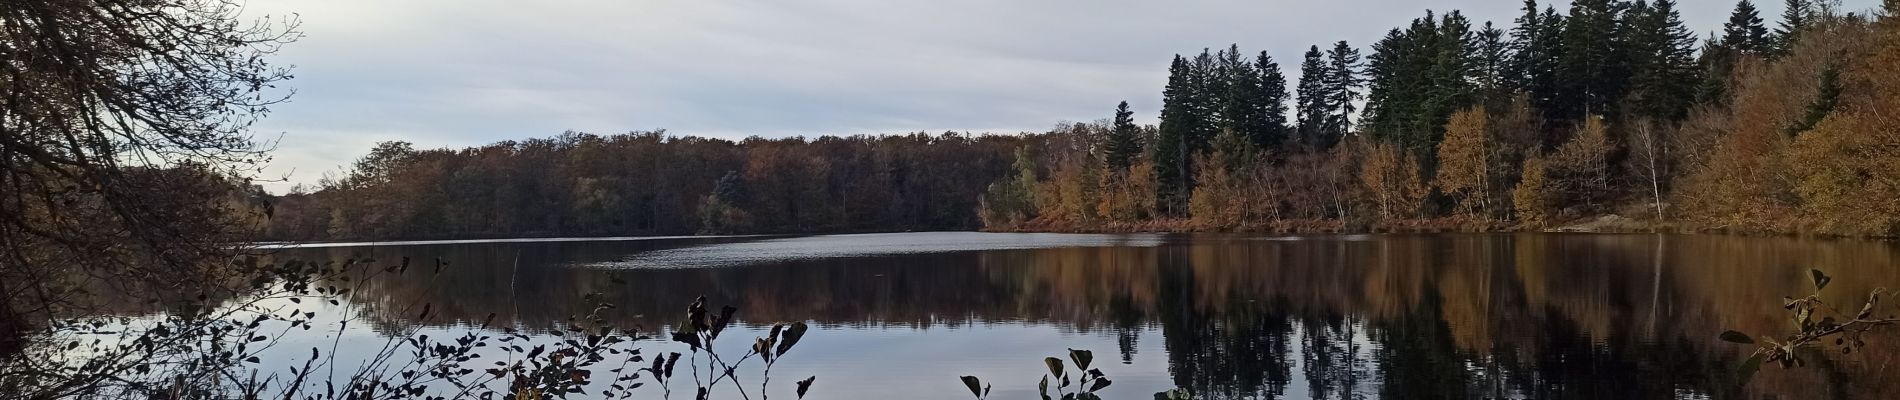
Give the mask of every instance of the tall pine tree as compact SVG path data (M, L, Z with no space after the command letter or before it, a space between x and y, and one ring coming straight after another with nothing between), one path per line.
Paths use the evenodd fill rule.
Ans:
M1621 99L1623 90L1628 78L1628 71L1622 38L1619 34L1619 24L1622 20L1618 3L1613 0L1575 0L1563 31L1564 57L1559 69L1565 87L1553 105L1555 115L1565 120L1574 120L1588 114L1609 114L1613 103Z
M1563 57L1562 33L1564 23L1563 18L1553 7L1547 7L1540 11L1535 0L1525 0L1523 14L1515 20L1517 25L1511 31L1511 46L1513 50L1511 78L1516 79L1512 87L1524 93L1535 107L1546 112L1545 116L1555 116L1563 81L1557 73Z
M1504 31L1497 28L1490 22L1486 22L1483 28L1477 32L1476 51L1472 67L1473 77L1483 103L1489 106L1501 107L1510 96L1510 44L1504 39Z
M1287 115L1288 110L1286 80L1282 73L1279 65L1263 50L1257 56L1252 66L1253 71L1257 74L1258 87L1250 93L1249 106L1255 110L1259 118L1247 120L1243 125L1248 138L1255 146L1277 152L1284 150L1283 146L1288 136Z
M1724 26L1724 33L1722 39L1722 43L1731 49L1743 54L1753 56L1763 56L1770 52L1773 46L1769 39L1769 34L1757 9L1749 0L1741 0L1732 12L1729 20Z
M1628 30L1631 67L1631 85L1629 98L1632 114L1664 121L1675 121L1684 117L1695 98L1700 79L1695 53L1695 37L1684 24L1673 0L1658 0L1654 5L1632 9L1632 23Z
M1775 54L1778 56L1790 53L1800 38L1801 33L1807 29L1812 22L1814 14L1814 4L1809 0L1785 0L1785 9L1782 16L1782 20L1774 34Z
M1187 93L1190 106L1189 134L1185 139L1189 156L1208 151L1212 141L1219 131L1219 123L1221 119L1221 100L1227 92L1228 80L1221 67L1224 63L1218 62L1208 48L1204 50L1189 63L1190 89ZM1190 174L1187 179L1191 188L1193 178Z
M1316 140L1324 135L1326 117L1329 113L1328 100L1332 97L1325 82L1330 73L1329 65L1316 45L1310 47L1302 62L1300 80L1297 87L1297 134L1300 145L1311 148L1317 148Z
M1261 90L1261 77L1250 62L1242 59L1237 45L1231 45L1228 49L1221 51L1218 55L1218 78L1225 80L1224 90L1219 97L1220 110L1217 123L1217 131L1231 131L1252 143L1251 138L1264 133L1250 131L1259 128L1257 121L1263 118L1260 108L1252 104L1258 96L1256 92Z
M1361 98L1360 89L1363 84L1358 72L1362 66L1360 52L1345 41L1339 41L1327 52L1328 64L1324 80L1325 105L1327 109L1321 134L1316 143L1320 149L1329 148L1351 132L1352 124L1352 117L1356 111L1356 102Z
M1152 147L1151 158L1154 162L1156 185L1157 210L1166 215L1177 215L1185 210L1185 202L1189 189L1187 180L1191 172L1191 153L1187 144L1196 123L1191 97L1194 91L1189 62L1177 54L1170 67L1168 82L1164 89L1157 140Z
M1127 102L1123 101L1117 105L1113 121L1104 144L1104 161L1111 171L1117 173L1125 172L1134 159L1140 155L1141 149L1140 127L1133 122L1132 113Z

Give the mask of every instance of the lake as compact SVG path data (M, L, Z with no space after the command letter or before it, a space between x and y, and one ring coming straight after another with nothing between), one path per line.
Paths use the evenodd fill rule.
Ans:
M1034 398L1044 358L1086 348L1114 384L1103 392L1105 399L1143 399L1168 388L1185 387L1208 398L1731 398L1732 371L1751 348L1717 340L1723 330L1782 335L1792 328L1780 297L1812 294L1807 268L1819 268L1836 277L1823 298L1856 310L1871 289L1900 284L1900 246L1887 242L1687 235L1486 234L1299 236L1127 234L898 233L894 234L361 244L273 249L275 259L374 259L373 266L411 260L413 271L356 282L346 301L317 312L362 317L347 328L294 331L267 362L299 366L311 346L336 347L344 357L363 357L386 343L386 334L413 329L447 338L493 316L498 326L550 327L592 308L582 294L600 293L615 306L604 314L617 325L658 329L675 324L694 297L739 308L736 347L744 347L774 321L810 321L815 328L773 369L772 394L789 400L793 380L818 376L808 399L969 398L957 376L975 375L995 384L995 399ZM1800 369L1762 368L1745 397L1820 398L1882 398L1900 391L1900 335L1869 335L1866 351L1819 356ZM677 344L656 340L642 344L650 352L681 350ZM434 316L418 322L414 308L426 302ZM658 390L641 389L637 398L658 398Z

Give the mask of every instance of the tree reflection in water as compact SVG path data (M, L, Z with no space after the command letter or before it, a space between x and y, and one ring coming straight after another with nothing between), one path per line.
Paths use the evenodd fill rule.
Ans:
M1067 244L1061 247L917 254L859 254L786 260L754 260L724 267L683 269L614 269L598 267L648 251L693 246L702 252L719 252L721 243L741 241L757 246L775 239L701 239L674 241L474 244L284 250L276 257L331 258L366 256L448 260L452 266L435 278L408 276L378 280L352 298L369 308L389 299L427 298L448 321L477 321L492 312L523 326L537 326L581 311L575 293L602 292L612 296L621 325L663 326L662 318L676 314L678 301L705 294L715 303L738 305L755 322L806 319L834 329L878 331L1019 324L1053 324L1080 332L1113 336L1123 363L1139 363L1142 333L1158 329L1171 382L1209 398L1667 398L1687 396L1734 397L1729 371L1745 351L1716 340L1724 329L1776 331L1786 324L1776 298L1803 291L1805 269L1821 267L1836 275L1841 297L1900 282L1893 243L1701 236L1520 234L1318 237L1290 240L1218 235L1147 237L1143 245ZM1819 387L1838 398L1874 398L1897 389L1890 367L1897 359L1893 346L1872 346L1866 351L1816 362L1817 368L1763 371L1744 396L1811 397ZM917 240L900 234L839 240L841 247L868 240ZM374 321L391 327L410 323L404 316L389 314ZM822 377L836 383L851 377Z

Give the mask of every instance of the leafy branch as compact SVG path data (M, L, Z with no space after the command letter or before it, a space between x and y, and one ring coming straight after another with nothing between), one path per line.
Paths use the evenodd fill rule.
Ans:
M1807 362L1797 350L1821 345L1831 338L1841 354L1849 354L1866 346L1864 333L1880 327L1900 323L1900 319L1891 315L1881 318L1874 315L1883 294L1888 293L1884 287L1872 291L1863 305L1851 317L1820 298L1820 293L1833 279L1818 269L1810 269L1810 277L1816 292L1800 298L1784 297L1784 308L1793 312L1791 319L1798 330L1779 339L1764 335L1758 339L1739 331L1731 330L1721 333L1720 338L1731 343L1757 345L1756 350L1741 364L1738 374L1740 385L1746 385L1764 362L1773 362L1784 368L1805 366Z

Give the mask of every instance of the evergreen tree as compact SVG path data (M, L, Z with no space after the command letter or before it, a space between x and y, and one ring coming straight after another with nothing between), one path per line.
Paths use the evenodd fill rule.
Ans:
M1704 75L1696 91L1697 104L1705 104L1726 105L1728 100L1727 85L1733 74L1738 51L1724 42L1720 38L1712 37L1704 45L1698 61L1699 67Z
M1563 82L1557 73L1563 54L1562 34L1564 23L1563 17L1553 8L1547 7L1540 12L1534 0L1526 0L1522 15L1516 19L1517 26L1512 29L1512 48L1515 52L1512 58L1512 78L1517 80L1513 87L1525 93L1534 106L1546 112L1546 116L1552 116Z
M1564 56L1559 67L1564 89L1553 105L1554 116L1566 120L1574 119L1586 114L1603 114L1610 110L1610 106L1621 98L1628 76L1625 48L1618 26L1621 19L1618 4L1613 0L1578 0L1573 3L1563 31Z
M1368 64L1369 93L1364 128L1377 141L1391 144L1410 153L1427 151L1432 145L1434 132L1442 128L1442 123L1434 123L1434 110L1448 95L1438 86L1451 82L1445 76L1448 71L1464 71L1462 67L1443 66L1440 62L1452 59L1443 56L1442 30L1435 15L1429 11L1424 18L1414 19L1409 27L1403 30L1395 29L1374 45Z
M1141 151L1140 127L1134 124L1131 111L1127 102L1123 101L1117 105L1111 128L1108 133L1104 147L1104 161L1111 171L1117 173L1125 172L1129 166Z
M1765 27L1757 9L1749 0L1741 0L1731 14L1729 21L1724 26L1724 33L1721 41L1731 49L1745 55L1758 56L1765 55L1771 51L1773 47L1769 39L1768 31Z
M1807 29L1812 22L1813 14L1813 3L1809 0L1785 0L1785 9L1779 26L1774 35L1776 55L1786 55L1791 51L1800 38L1801 33Z
M1528 92L1534 72L1538 70L1539 54L1547 50L1537 46L1537 38L1541 22L1536 0L1524 0L1523 14L1513 19L1514 25L1509 32L1510 37L1508 45L1511 52L1504 79L1509 88Z
M1790 135L1796 135L1811 130L1836 109L1843 88L1840 81L1840 67L1831 63L1822 72L1819 82L1819 87L1815 97L1806 107L1804 117L1788 127L1785 131Z
M1332 97L1325 82L1330 73L1329 67L1316 45L1310 47L1301 65L1301 74L1297 89L1297 136L1301 145L1311 148L1317 148L1316 140L1322 136L1325 128L1326 117L1329 113L1328 100Z
M1630 101L1634 114L1659 120L1672 121L1682 119L1695 98L1700 79L1695 54L1695 39L1682 21L1674 0L1659 0L1652 6L1639 6L1632 11L1631 25L1627 31L1629 38L1631 78Z
M1486 22L1484 26L1477 34L1476 52L1472 67L1473 79L1485 104L1502 103L1510 97L1511 73L1510 44L1504 40L1504 31L1497 28L1490 22Z
M1361 64L1360 52L1345 41L1339 41L1327 54L1329 61L1325 75L1323 91L1326 95L1325 105L1327 109L1320 138L1316 141L1320 149L1329 148L1351 132L1352 117L1356 111L1355 101L1361 98L1359 91L1363 83L1359 75Z
M1429 144L1422 143L1408 149L1428 156L1442 135L1443 127L1453 112L1475 102L1476 94L1473 77L1477 49L1475 35L1472 31L1470 22L1459 11L1451 11L1441 18L1437 31L1431 34L1423 50L1431 54L1429 73L1430 85L1426 91L1428 97L1425 106L1421 129L1429 133Z
M1156 198L1158 211L1170 215L1181 210L1181 204L1188 192L1187 176L1190 172L1188 139L1192 134L1195 115L1191 98L1193 90L1190 65L1183 57L1176 55L1170 67L1170 75L1163 94L1163 103L1156 142L1152 147L1156 182Z
M1189 155L1207 152L1213 139L1219 131L1219 122L1222 118L1221 113L1221 99L1227 92L1228 80L1221 68L1222 63L1216 61L1215 56L1206 48L1189 63L1190 89L1186 94L1189 101L1191 113L1186 121L1190 124L1185 143ZM1191 186L1192 179L1190 174L1188 180Z
M1279 67L1266 52L1260 52L1252 66L1253 70L1258 76L1255 80L1259 85L1250 92L1249 106L1259 118L1249 120L1243 124L1243 131L1247 133L1247 137L1256 147L1277 151L1283 150L1282 146L1288 136L1287 115L1288 108L1287 103L1286 80Z
M1230 131L1256 145L1262 145L1269 134L1263 124L1265 110L1260 104L1263 87L1262 76L1252 62L1241 58L1237 45L1230 45L1229 49L1222 51L1219 55L1219 67L1226 80L1226 92L1221 95L1221 118L1217 125L1217 130Z

